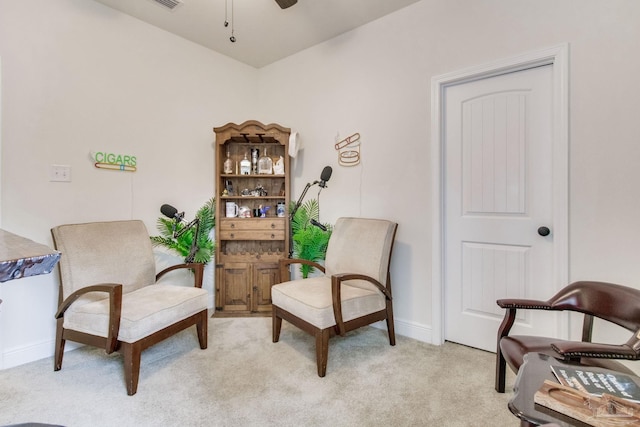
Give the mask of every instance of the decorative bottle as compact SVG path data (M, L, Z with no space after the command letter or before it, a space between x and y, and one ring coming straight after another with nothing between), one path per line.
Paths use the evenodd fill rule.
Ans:
M257 166L259 154L259 150L255 148L252 148L251 151L252 174L256 174L258 173Z
M251 162L247 157L247 153L245 152L243 160L240 161L240 174L243 175L249 175L251 172Z
M225 161L224 162L224 167L223 165L224 173L227 174L232 174L233 172L233 162L230 157L230 152L228 149L226 153L227 156Z
M272 159L268 156L267 152L267 148L265 148L264 151L263 156L259 158L258 163L258 173L261 174L273 174L273 163Z

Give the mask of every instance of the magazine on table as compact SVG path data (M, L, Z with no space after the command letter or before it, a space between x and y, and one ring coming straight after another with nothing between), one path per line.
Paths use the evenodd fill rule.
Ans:
M626 374L613 371L609 371L594 369L587 366L569 366L551 365L552 372L561 384L570 387L574 388L595 396L600 396L604 393L636 402L640 403L640 387L636 381L630 376Z

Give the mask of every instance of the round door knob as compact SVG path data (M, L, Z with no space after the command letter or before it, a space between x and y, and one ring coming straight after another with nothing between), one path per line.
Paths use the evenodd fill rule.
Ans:
M549 235L551 232L551 231L548 227L544 226L542 226L537 229L539 235L544 237Z

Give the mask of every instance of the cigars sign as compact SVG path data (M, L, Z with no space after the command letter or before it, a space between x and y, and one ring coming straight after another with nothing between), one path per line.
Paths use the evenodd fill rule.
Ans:
M94 167L101 169L113 170L129 172L135 172L137 169L137 161L136 156L125 154L121 154L105 152L92 152L91 156L94 162Z

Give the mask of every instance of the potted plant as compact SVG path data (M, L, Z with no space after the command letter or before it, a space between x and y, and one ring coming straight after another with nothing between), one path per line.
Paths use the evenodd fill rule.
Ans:
M197 228L193 227L178 237L174 237L174 232L178 233L186 226L181 222L175 225L175 220L163 216L158 218L157 222L157 226L160 236L150 236L154 248L160 246L170 250L185 258L189 255L194 237L195 229ZM197 242L197 251L194 258L194 262L206 264L211 261L215 248L215 242L210 235L212 230L215 226L215 197L209 200L197 211L196 216L199 220L199 230Z
M327 229L325 231L318 227L311 224L310 219L319 220L319 202L315 199L310 199L299 207L292 218L291 223L293 242L294 257L316 262L324 260L328 244L332 231L332 226L326 223L322 224ZM303 278L307 278L309 274L315 270L312 266L301 264L300 269ZM296 204L292 202L289 209L291 211Z

